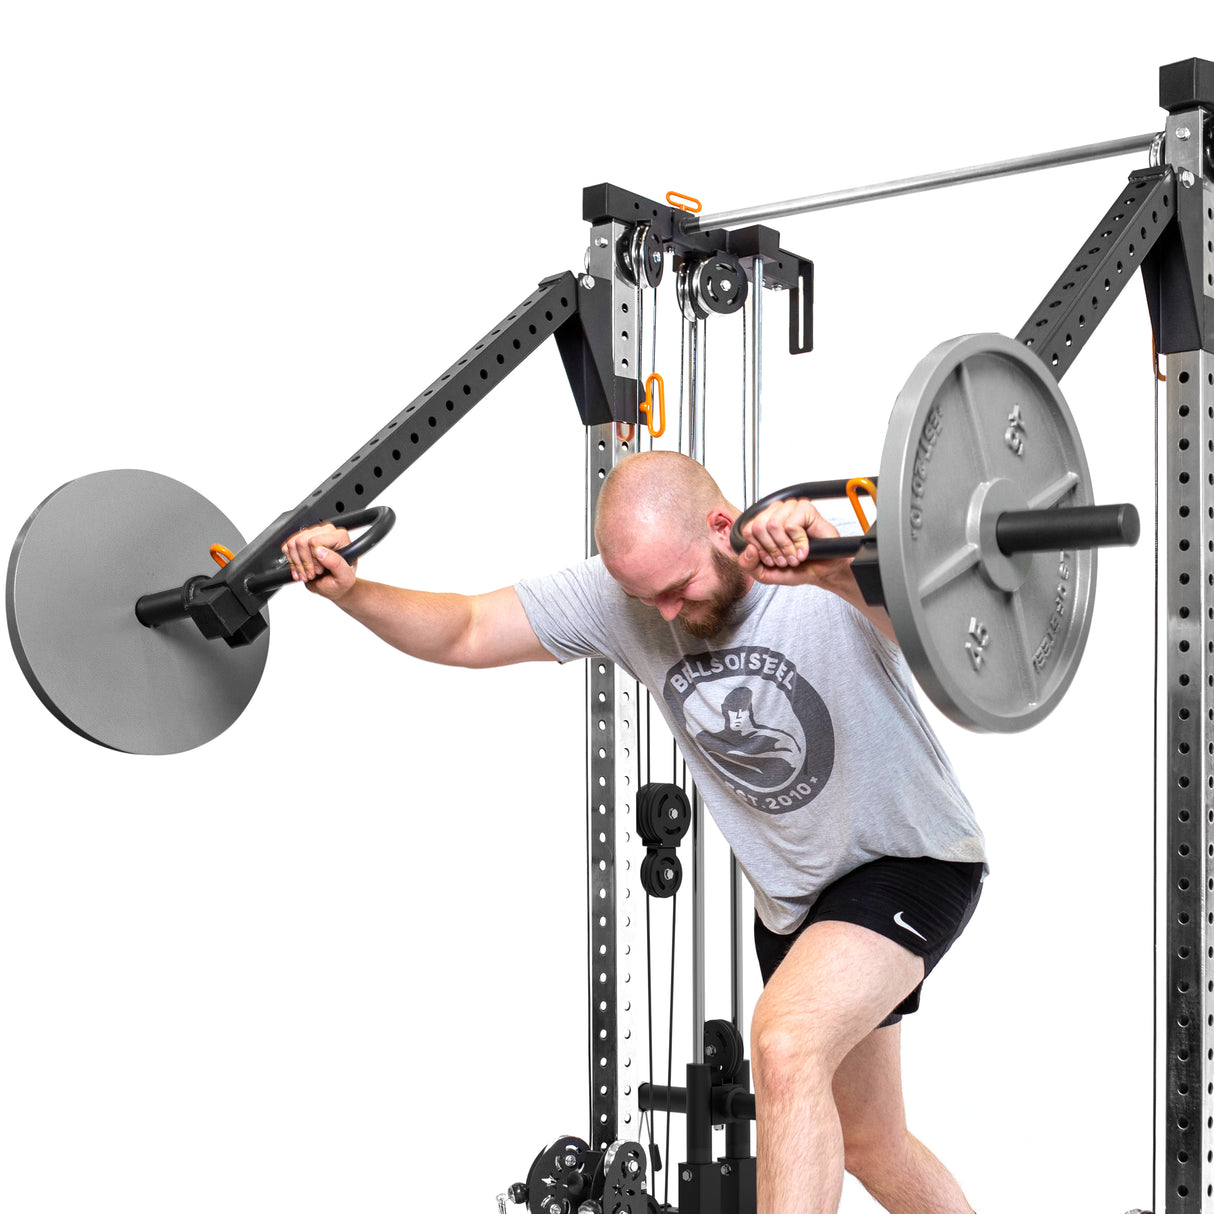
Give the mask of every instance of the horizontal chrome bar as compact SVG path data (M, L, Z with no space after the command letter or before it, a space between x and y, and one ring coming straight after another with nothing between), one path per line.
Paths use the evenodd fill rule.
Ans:
M1021 173L1149 150L1158 136L1151 133L1132 137L1013 159L757 206L690 217L683 225L685 231L693 232L745 225L791 215L823 210L878 199L925 191L984 179Z

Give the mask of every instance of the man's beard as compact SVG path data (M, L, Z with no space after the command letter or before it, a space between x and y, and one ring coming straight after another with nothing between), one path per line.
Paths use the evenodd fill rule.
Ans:
M696 605L699 613L695 619L687 618L682 611L677 618L686 632L698 639L710 639L722 629L732 614L734 607L747 591L746 576L736 561L714 547L711 553L714 569L720 581L720 589L710 601Z

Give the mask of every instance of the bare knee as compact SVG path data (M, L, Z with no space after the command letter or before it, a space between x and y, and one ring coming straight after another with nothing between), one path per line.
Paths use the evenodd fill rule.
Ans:
M808 1016L766 1015L757 1007L751 1033L751 1057L756 1089L772 1094L785 1087L812 1085L829 1086L838 1062L838 1050L833 1046L829 1032Z
M883 1178L900 1173L910 1140L905 1130L899 1132L849 1127L844 1125L844 1168L869 1189L883 1187Z

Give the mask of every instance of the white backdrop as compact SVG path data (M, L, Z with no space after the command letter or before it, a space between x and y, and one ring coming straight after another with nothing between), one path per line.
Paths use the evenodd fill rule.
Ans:
M678 188L718 210L1160 129L1157 66L1203 53L1204 4L1170 3L1154 25L1092 27L1089 6L986 22L981 5L867 6L848 17L771 4L613 12L599 5L448 6L411 15L393 4L64 4L9 7L0 26L3 395L7 450L3 511L11 533L62 482L102 468L148 468L191 484L252 535L299 499L548 275L582 265L581 187L606 179L655 198ZM0 689L7 728L0 833L0 1208L12 1212L485 1210L551 1137L585 1131L582 669L546 666L480 673L425 668L384 648L324 604L290 590L275 600L269 664L254 703L223 738L182 757L137 759L87 744L44 712L6 651ZM1105 554L1088 654L1062 707L1029 735L990 737L938 725L988 833L994 871L978 915L904 1030L911 1127L948 1161L983 1214L1033 1206L1116 1211L1151 1203L1153 394L1147 309L1134 282L1064 381L1101 500L1136 501L1148 530L1137 549ZM795 361L782 352L782 309L772 306L765 372L764 485L876 470L888 407L918 359L947 336L986 329L1015 334L1141 159L1128 158L779 222L784 246L817 261L817 350ZM554 348L544 348L385 494L399 525L366 574L432 589L485 590L578 558L583 532L582 435ZM734 493L742 456L734 421L739 377L711 390L710 465ZM728 1015L717 950L710 1015ZM873 1208L849 1186L845 1210Z

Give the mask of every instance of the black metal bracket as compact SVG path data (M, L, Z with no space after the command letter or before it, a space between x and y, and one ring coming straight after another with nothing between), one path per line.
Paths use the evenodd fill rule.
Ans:
M1204 143L1194 164L1201 172L1190 173L1183 184L1169 165L1137 171L1020 332L1017 339L1035 351L1057 379L1061 379L1136 268L1141 268L1157 353L1166 354L1202 349L1214 353L1214 261L1208 250L1209 187L1214 185L1214 62L1190 59L1160 68L1160 105L1172 115L1203 110Z
M1165 232L1143 266L1143 277L1157 352L1164 355L1199 349L1214 352L1214 281L1214 275L1203 270L1203 264L1214 264L1214 259L1208 260L1203 234L1207 227L1205 192L1197 182L1197 188L1175 188L1175 221ZM1205 160L1206 179L1214 182L1214 170L1207 153ZM1213 111L1205 126L1214 136L1214 115Z
M615 376L610 333L612 304L610 288L584 275L575 285L577 304L576 312L556 332L555 337L569 384L583 424L587 426L607 424L613 421L629 421L635 424L638 418L639 385L636 377Z
M791 354L807 353L813 349L813 262L780 248L780 232L765 226L757 225L731 230L687 231L687 213L607 183L584 188L583 195L583 218L593 224L614 220L624 224L647 223L668 252L685 259L703 258L716 253L727 253L737 258L752 281L754 257L763 258L763 281L765 289L790 291L789 350Z
M1056 379L1061 379L1136 269L1142 266L1146 281L1151 253L1175 217L1175 178L1168 168L1132 172L1128 183L1018 334L1017 339L1037 354Z
M679 1209L690 1214L755 1214L757 1207L757 1163L750 1146L750 1125L756 1117L755 1098L749 1087L750 1067L744 1061L733 1078L722 1080L715 1068L704 1064L687 1065L687 1087L672 1087L642 1083L638 1090L639 1107L644 1111L685 1114L687 1139L687 1159L679 1164ZM712 1125L726 1126L725 1155L712 1159Z

